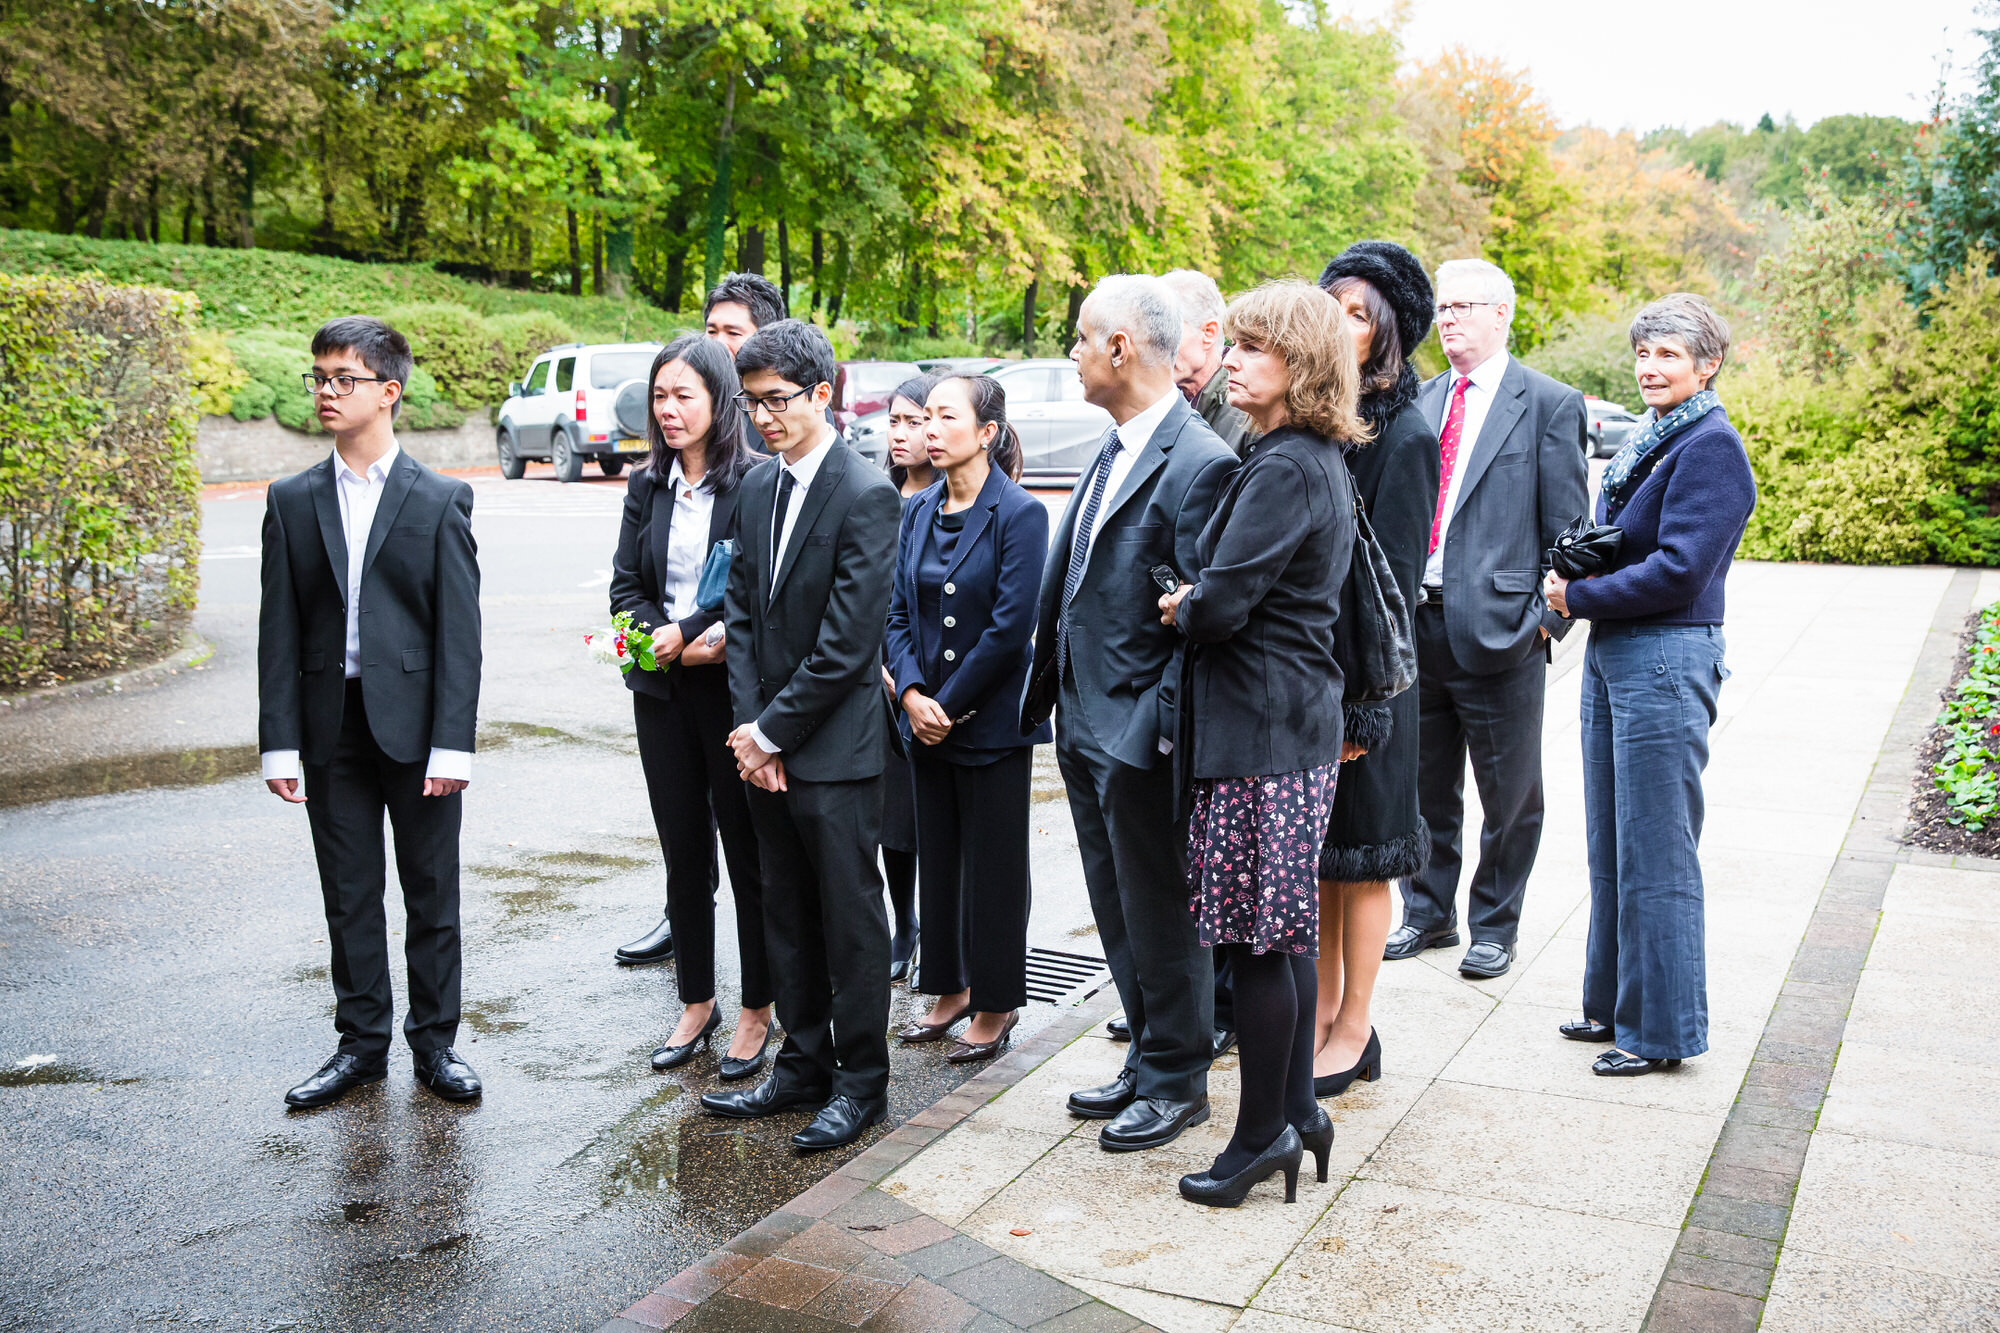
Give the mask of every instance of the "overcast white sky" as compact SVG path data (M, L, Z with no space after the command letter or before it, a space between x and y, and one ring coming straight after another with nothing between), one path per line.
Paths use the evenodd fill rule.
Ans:
M1942 55L1950 48L1961 76L1981 46L1972 28L2000 26L2000 20L1973 0L1817 0L1724 0L1720 2L1604 0L1411 0L1404 47L1411 59L1426 60L1454 44L1526 68L1561 122L1642 131L1666 124L1694 128L1720 119L1751 124L1767 110L1780 122L1788 112L1803 125L1832 114L1861 113L1919 118L1928 115ZM1333 7L1365 19L1385 16L1393 0L1333 0Z

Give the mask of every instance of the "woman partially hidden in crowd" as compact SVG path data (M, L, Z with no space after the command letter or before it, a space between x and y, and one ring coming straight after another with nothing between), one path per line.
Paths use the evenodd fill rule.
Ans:
M1674 1066L1707 1050L1703 885L1697 852L1704 810L1702 779L1724 668L1724 588L1731 561L1757 497L1745 449L1712 387L1729 348L1729 327L1702 298L1679 292L1646 306L1629 328L1638 384L1649 411L1605 470L1595 520L1622 528L1622 545L1607 574L1570 582L1551 572L1546 588L1549 605L1560 614L1593 621L1585 658L1581 711L1591 912L1583 988L1583 1019L1560 1025L1562 1035L1578 1041L1615 1043L1591 1067L1598 1076L1635 1076Z
M884 806L880 836L881 856L894 918L890 967L891 982L903 981L911 975L919 938L919 921L916 908L917 876L917 837L913 778L907 758L891 751L883 773ZM901 492L905 516L913 502L939 480L926 451L926 399L937 377L923 374L904 381L893 393L887 412L888 475ZM896 682L885 664L885 684L894 695Z
M720 610L695 604L700 573L716 541L734 535L738 483L753 462L734 420L738 381L729 352L719 343L698 335L679 338L657 354L650 373L650 460L630 477L610 589L611 610L628 612L652 632L657 659L675 664L663 672L631 671L623 678L633 693L636 736L653 815L667 861L667 906L683 1013L673 1033L651 1054L653 1068L663 1071L686 1063L708 1046L722 1019L715 1001L716 831L720 834L735 903L742 986L740 1019L719 1076L744 1079L763 1068L774 990L766 955L758 850L744 789L726 741L731 721Z
M1026 999L1026 938L1030 906L1029 851L1032 745L1053 739L1048 725L1025 737L1018 726L1048 540L1048 511L1016 483L1024 463L1020 438L1006 418L1004 389L988 375L941 378L927 395L927 456L943 479L905 506L889 620L888 650L915 782L921 911L927 928L916 988L936 998L926 1017L899 1030L904 1042L936 1041L968 1015L972 1021L946 1057L957 1064L990 1058L1006 1045Z
M1383 1054L1369 1012L1391 920L1390 881L1419 873L1428 863L1430 836L1417 804L1418 708L1414 689L1385 702L1344 705L1343 766L1319 866L1318 1012L1314 1067L1316 1096L1338 1096L1356 1081L1379 1078ZM1318 281L1345 311L1360 370L1359 414L1373 437L1347 454L1353 482L1406 604L1415 607L1441 471L1437 441L1416 404L1419 381L1409 357L1432 327L1433 290L1420 260L1392 242L1364 241L1351 246L1329 263Z
M1197 545L1202 569L1160 603L1163 619L1188 639L1175 760L1193 780L1188 859L1191 898L1203 944L1226 951L1232 969L1241 1066L1241 1100L1232 1139L1208 1170L1181 1178L1180 1192L1191 1201L1235 1207L1255 1183L1283 1170L1292 1202L1303 1150L1311 1146L1323 1181L1334 1131L1313 1094L1319 863L1341 755L1343 674L1333 654L1334 627L1354 541L1353 490L1340 446L1366 438L1356 411L1358 373L1346 318L1333 298L1309 283L1267 283L1227 310L1229 403L1247 413L1259 435L1224 488Z

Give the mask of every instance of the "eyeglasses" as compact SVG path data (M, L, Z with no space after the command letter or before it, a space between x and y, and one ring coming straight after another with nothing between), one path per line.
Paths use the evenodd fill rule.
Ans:
M1481 301L1482 302L1458 302L1437 305L1434 312L1437 320L1442 321L1448 317L1455 321L1465 318L1474 307L1497 306L1501 302Z
M317 395L330 387L336 397L352 396L358 383L387 383L392 381L383 377L362 377L350 375L323 376L317 372L304 372L302 377L305 388L309 393Z
M791 401L812 392L810 386L788 394L775 395L759 398L744 394L737 394L734 399L735 403L746 416L752 416L760 406L773 414L783 414Z

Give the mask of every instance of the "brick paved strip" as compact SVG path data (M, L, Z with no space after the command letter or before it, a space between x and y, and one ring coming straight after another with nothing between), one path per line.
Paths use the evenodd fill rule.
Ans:
M1869 950L1894 865L1923 859L1899 843L1916 749L1937 717L1939 692L1948 685L1960 634L1978 582L1977 572L1959 569L1946 589L1845 840L1802 940L1642 1327L1646 1333L1755 1333L1779 1256L1813 1127L1827 1092L1854 992Z

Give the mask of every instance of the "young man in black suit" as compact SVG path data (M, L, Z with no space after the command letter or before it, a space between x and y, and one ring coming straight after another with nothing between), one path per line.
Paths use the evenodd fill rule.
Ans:
M404 336L378 320L354 317L332 320L314 336L312 370L305 377L335 447L327 461L270 485L264 524L258 659L262 770L270 791L287 801L306 804L328 921L339 1050L316 1073L285 1094L292 1108L324 1106L356 1086L384 1078L393 1033L386 918L383 813L389 816L407 914L409 1009L404 1026L418 1081L448 1101L470 1101L481 1095L480 1078L453 1048L460 1013L459 850L462 792L469 782L482 659L478 567L470 523L472 488L431 471L399 450L392 426L413 361Z
M757 465L742 482L737 509L740 536L724 603L730 691L736 726L729 739L746 782L759 844L768 949L785 1039L770 1078L752 1091L704 1094L701 1105L712 1114L753 1119L796 1107L820 1107L814 1122L791 1139L803 1151L849 1144L886 1114L889 929L875 856L881 812L881 777L891 739L889 701L880 673L900 516L900 496L884 475L843 442L824 417L837 368L824 332L799 320L783 320L759 329L736 354L745 407L774 458Z

